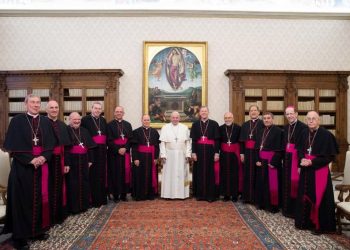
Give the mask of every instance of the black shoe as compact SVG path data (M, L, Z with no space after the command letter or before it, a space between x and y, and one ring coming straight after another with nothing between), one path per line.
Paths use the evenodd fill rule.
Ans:
M115 203L119 203L120 201L120 199L118 198L114 198L113 201Z
M126 196L127 195L121 195L120 198L121 201L127 202L128 200Z
M44 233L39 235L35 237L34 236L34 240L44 241L48 239L50 236L48 233Z
M25 250L30 249L27 240L23 239L13 239L13 247L18 250Z
M315 230L311 231L312 234L318 236L319 236L323 233L322 232L318 230Z
M230 197L228 196L224 196L223 201L225 201L225 202L230 200Z
M238 199L236 198L232 198L232 202L237 202Z

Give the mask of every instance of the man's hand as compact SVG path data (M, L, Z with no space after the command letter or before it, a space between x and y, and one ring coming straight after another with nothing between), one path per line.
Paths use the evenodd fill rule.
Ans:
M240 159L243 164L244 162L244 158L245 160L244 154L240 154Z
M197 157L196 153L192 153L192 156L191 154L193 161L197 161Z
M134 165L138 167L140 165L140 161L138 160L134 160Z
M215 153L214 158L215 163L216 162L219 161L219 154L217 153Z
M256 166L260 166L258 167L262 166L262 164L259 160L257 163L256 161Z
M64 173L67 174L69 172L70 168L69 166L64 166Z
M88 167L90 168L93 163L92 162L88 162Z
M118 151L118 152L120 155L124 155L126 152L126 148L120 148Z

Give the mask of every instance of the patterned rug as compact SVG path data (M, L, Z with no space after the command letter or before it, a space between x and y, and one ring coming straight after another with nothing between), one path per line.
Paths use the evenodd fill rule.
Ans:
M46 241L39 241L31 242L30 249L175 249L350 249L350 238L340 235L326 235L316 236L307 231L295 230L294 221L281 215L281 213L273 214L260 210L256 210L253 206L239 203L224 202L220 201L211 203L189 199L184 201L180 200L163 200L159 199L154 201L132 202L115 204L111 203L98 209L94 208L83 214L71 216L61 225L57 225L50 230L50 238ZM0 244L0 249L11 249L9 240Z

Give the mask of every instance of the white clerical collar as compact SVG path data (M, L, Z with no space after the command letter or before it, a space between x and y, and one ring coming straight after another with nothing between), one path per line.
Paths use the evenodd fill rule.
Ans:
M27 115L32 116L30 117L36 118L40 115L38 114L34 115L29 113L28 111L27 114Z
M257 118L255 119L250 119L254 122L255 122L259 119Z
M58 119L58 117L54 118L53 118L49 116L47 116L50 120L55 121L59 120Z
M99 116L97 117L92 114L91 115L92 117L96 119L99 119Z
M122 122L124 120L120 119L122 120L115 120L118 122Z
M293 125L297 123L297 118L294 122L290 123L289 124L289 125Z
M210 119L204 119L206 120L202 119L200 120L205 123L205 122L209 120Z
M148 130L150 127L141 126L145 129Z

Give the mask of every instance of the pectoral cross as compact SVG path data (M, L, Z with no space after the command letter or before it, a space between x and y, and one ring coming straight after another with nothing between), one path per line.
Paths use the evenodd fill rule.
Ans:
M80 142L79 145L80 146L83 148L84 148L83 143L84 142Z
M228 139L227 143L230 147L231 144L231 141L229 140Z
M125 136L123 133L120 135L122 139L123 141Z
M263 145L260 145L260 151L263 149Z
M312 147L310 146L307 150L309 155L311 155Z
M148 140L147 142L147 147L151 146L150 145L150 142Z
M287 143L287 149L289 149L290 145L291 144Z
M97 132L101 137L101 131L99 130Z
M252 139L253 135L251 134L249 134L249 139Z
M37 146L37 142L40 140L35 136L33 140L31 141L33 141L35 146Z
M203 142L205 140L205 136L203 134L202 139Z

